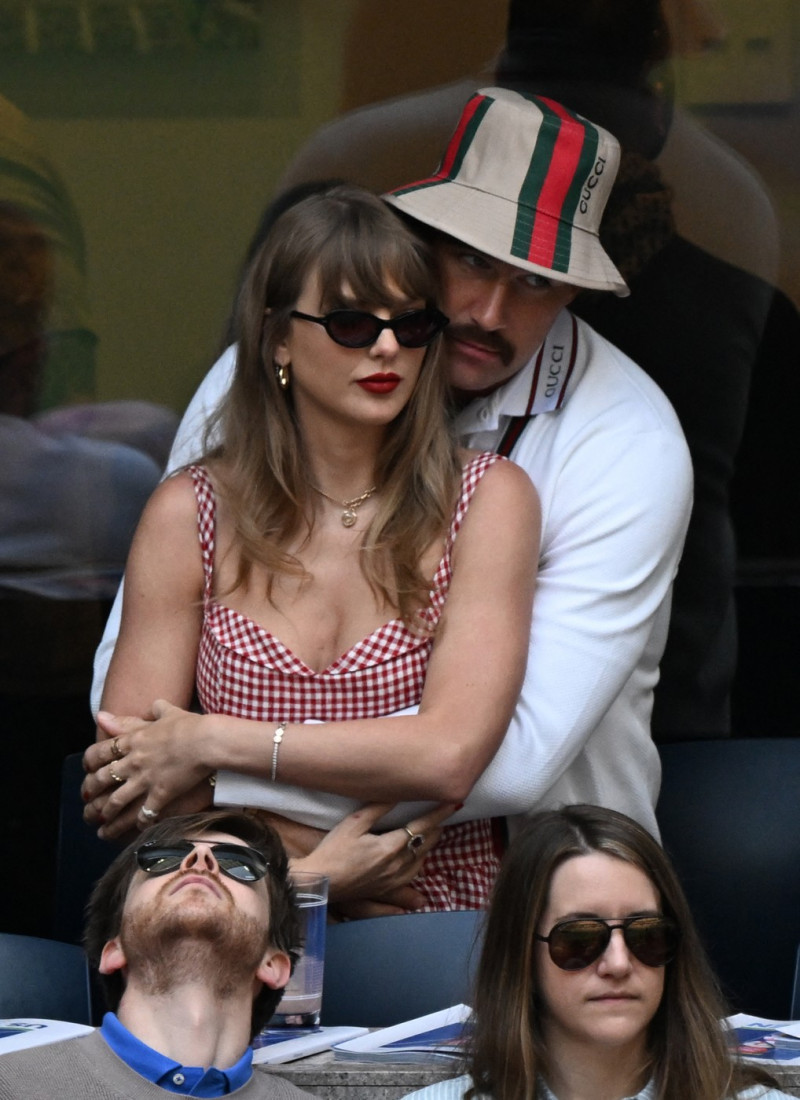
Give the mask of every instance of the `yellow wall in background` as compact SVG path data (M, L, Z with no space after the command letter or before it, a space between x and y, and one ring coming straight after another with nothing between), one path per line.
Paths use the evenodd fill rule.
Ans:
M327 118L338 112L341 77L341 37L348 23L350 0L265 0L270 9L271 53L278 51L284 64L297 74L296 94L287 97L285 87L272 85L269 72L263 73L262 113L248 117L118 118L38 119L37 130L68 185L81 217L87 241L90 296L98 338L97 397L101 400L144 397L182 410L215 354L244 250L277 179L298 145ZM183 99L191 98L192 88L179 90Z
M504 35L506 0L442 0L441 10L425 5L411 32L426 42L435 27L440 70L429 47L408 67L403 60L409 35L397 41L398 26L412 27L408 13L386 0L369 0L374 11L383 11L381 41L376 44L372 25L353 15L358 0L264 0L268 37L253 93L257 110L228 117L208 111L208 89L199 116L192 115L193 98L200 99L202 75L191 69L183 79L179 59L172 79L176 106L169 117L140 117L135 95L123 117L46 117L34 114L37 132L66 181L79 211L87 241L90 299L99 340L97 356L97 399L145 398L182 410L216 352L244 250L278 178L300 144L324 121L375 92L376 57L392 57L391 66L383 65L388 95L426 77L431 85L472 69L476 58L489 59ZM351 79L345 95L342 71L346 57L354 58L345 41L350 31L358 52L374 44L362 67L366 85ZM442 51L442 29L457 11L459 19ZM122 75L137 62L121 59L116 63ZM236 76L237 57L231 57L232 79Z
M436 84L486 68L504 36L507 0L429 0L412 13L388 0L263 0L265 39L258 54L218 57L213 65L179 58L155 89L143 59L108 59L99 77L114 100L104 114L69 113L71 100L86 96L82 80L64 80L63 102L55 113L29 109L38 132L73 195L87 239L90 299L98 337L97 398L105 399L142 397L182 409L216 352L243 253L278 178L302 142L326 120L359 104ZM789 100L766 115L740 110L733 116L704 105L704 120L763 173L784 217L783 287L800 300L800 194L797 25L799 0L770 0L759 8L765 17L775 9L793 28ZM707 91L717 60L709 55L678 76L679 92L691 82ZM735 25L742 6L751 7L751 0L720 0L719 8ZM14 98L0 78L0 91ZM27 78L34 95L35 74Z

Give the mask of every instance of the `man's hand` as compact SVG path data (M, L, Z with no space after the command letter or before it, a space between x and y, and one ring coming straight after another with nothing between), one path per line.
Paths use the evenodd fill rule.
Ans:
M293 869L325 874L329 879L329 900L333 914L351 918L396 913L418 908L426 899L408 883L418 874L426 856L439 840L443 822L458 808L452 803L442 804L432 811L410 822L406 827L379 833L371 831L393 806L386 803L368 804L346 817L328 834L269 814L269 821L278 831L291 856ZM410 846L410 834L424 838L417 846Z

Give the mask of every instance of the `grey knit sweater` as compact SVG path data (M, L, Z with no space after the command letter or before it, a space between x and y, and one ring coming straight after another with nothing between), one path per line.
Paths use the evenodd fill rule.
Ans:
M0 1100L164 1100L175 1095L150 1082L128 1067L108 1046L98 1031L90 1035L0 1056ZM268 1070L255 1066L253 1076L247 1084L229 1095L237 1100L308 1100L310 1095Z

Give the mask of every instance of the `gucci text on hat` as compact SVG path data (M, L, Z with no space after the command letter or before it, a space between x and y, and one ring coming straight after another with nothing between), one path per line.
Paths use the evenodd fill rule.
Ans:
M383 197L398 210L496 258L561 282L628 295L627 285L598 240L599 226L619 165L619 144L612 134L552 100L498 88L486 88L475 94L468 102L435 175L396 189Z

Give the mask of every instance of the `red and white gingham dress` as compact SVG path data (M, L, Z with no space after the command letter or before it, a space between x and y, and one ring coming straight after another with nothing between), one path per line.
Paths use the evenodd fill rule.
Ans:
M433 637L412 632L400 619L386 622L320 672L310 668L272 634L244 615L219 603L213 596L213 572L215 537L215 499L211 480L203 467L189 467L198 501L198 524L204 569L204 618L197 664L197 693L205 713L222 713L267 722L337 721L380 717L420 702ZM499 867L500 848L490 819L446 827L435 849L430 853L413 885L429 898L425 910L484 908ZM439 621L452 577L451 557L453 544L473 494L486 470L501 457L493 453L482 453L465 465L460 493L441 560L434 575L430 605L421 613L432 629Z

